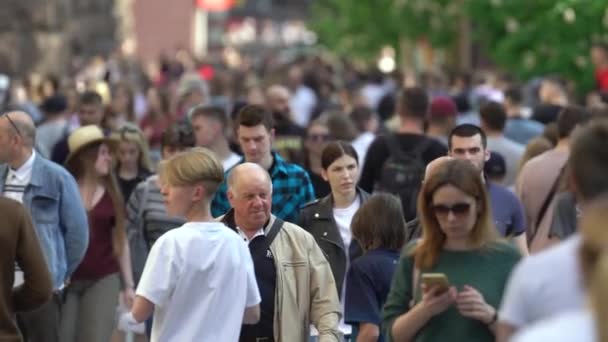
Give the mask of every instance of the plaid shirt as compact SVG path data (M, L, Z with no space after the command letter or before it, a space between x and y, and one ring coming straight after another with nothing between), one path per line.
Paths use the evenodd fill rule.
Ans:
M272 180L273 189L272 200L272 214L286 221L294 223L297 222L299 210L303 205L315 199L314 189L310 180L308 173L302 168L295 164L287 163L278 153L273 152L274 163L269 172ZM225 180L221 185L216 193L211 205L212 216L217 217L226 213L231 207L227 198L227 184ZM228 174L231 170L226 171L226 179ZM239 164L243 163L245 159L242 159Z

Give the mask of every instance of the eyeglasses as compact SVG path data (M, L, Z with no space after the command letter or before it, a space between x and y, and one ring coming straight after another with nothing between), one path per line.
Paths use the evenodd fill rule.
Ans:
M464 203L457 203L451 206L446 205L442 204L437 204L430 206L435 215L443 217L447 217L450 211L455 216L463 216L469 213L472 204L462 202Z
M10 117L8 113L4 114L4 115L7 119L18 135L22 138L22 135L18 127L15 123Z
M326 134L311 134L307 136L307 139L312 141L319 142L326 142L330 140L330 135Z

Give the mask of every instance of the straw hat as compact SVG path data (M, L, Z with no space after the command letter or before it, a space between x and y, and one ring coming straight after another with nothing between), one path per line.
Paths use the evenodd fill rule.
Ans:
M67 165L72 159L76 155L83 149L88 146L95 143L99 143L107 141L107 139L104 134L102 130L98 126L94 125L88 125L79 128L72 132L68 138L69 154L65 161L64 165Z

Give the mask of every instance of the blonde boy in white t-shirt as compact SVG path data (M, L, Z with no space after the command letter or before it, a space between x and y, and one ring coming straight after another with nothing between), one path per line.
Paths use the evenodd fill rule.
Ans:
M133 321L143 322L154 312L151 341L238 341L242 324L255 324L259 319L260 313L259 304L261 300L256 281L250 253L246 245L236 233L222 224L214 221L210 213L210 202L216 190L223 181L223 167L210 151L202 148L197 148L178 154L160 165L160 174L168 215L185 217L188 222L179 228L167 232L156 241L149 254L137 291L131 313Z

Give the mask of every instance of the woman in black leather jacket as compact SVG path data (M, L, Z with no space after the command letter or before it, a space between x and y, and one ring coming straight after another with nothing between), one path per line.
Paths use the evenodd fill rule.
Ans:
M343 298L344 288L343 284L346 271L351 261L360 256L362 252L360 245L353 239L350 228L352 218L362 203L368 199L369 194L358 188L357 184L360 174L357 153L350 144L340 141L336 141L328 144L323 150L321 160L323 170L321 175L330 183L331 193L327 196L307 204L301 209L299 225L313 235L329 262L335 279L339 296Z

